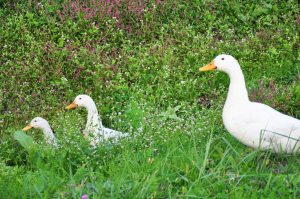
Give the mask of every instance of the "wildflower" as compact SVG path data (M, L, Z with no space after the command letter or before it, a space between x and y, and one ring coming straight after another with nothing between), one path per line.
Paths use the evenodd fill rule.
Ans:
M84 194L86 195L82 195L82 199L88 199L88 195Z

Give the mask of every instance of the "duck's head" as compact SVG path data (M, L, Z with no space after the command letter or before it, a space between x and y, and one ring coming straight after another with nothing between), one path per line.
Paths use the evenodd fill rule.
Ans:
M85 107L87 110L90 106L94 106L94 104L95 104L93 100L90 96L86 95L78 95L73 102L73 103L66 107L66 109L71 109L77 107Z
M229 73L229 71L235 70L239 70L240 68L240 67L237 60L233 57L231 55L227 55L221 54L223 55L218 55L212 62L205 66L199 69L199 71L203 71L214 70L214 69L219 70L224 72Z
M23 127L22 131L30 130L28 129L34 128L43 130L49 127L49 125L48 121L40 117L38 117L34 118L24 129Z

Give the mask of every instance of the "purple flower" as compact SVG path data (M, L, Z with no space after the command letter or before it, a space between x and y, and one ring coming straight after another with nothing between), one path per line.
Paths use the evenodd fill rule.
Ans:
M87 196L86 194L82 196L82 199L88 199L88 194Z

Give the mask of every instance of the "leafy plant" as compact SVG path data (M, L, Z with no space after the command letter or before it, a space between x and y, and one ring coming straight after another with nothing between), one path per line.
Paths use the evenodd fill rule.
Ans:
M21 145L30 153L28 154L32 154L34 151L35 153L34 149L34 145L33 140L30 136L26 135L26 133L22 131L16 131L14 134L14 139L18 140Z
M225 101L230 80L226 74L216 71L199 74L198 69L219 54L230 54L238 60L244 73L250 100L267 104L282 112L299 118L299 27L300 21L298 1L281 2L275 1L258 2L253 0L241 1L185 1L181 0L151 1L109 1L99 0L15 1L0 1L0 112L0 189L6 198L50 198L81 198L84 194L91 198L126 198L136 196L140 198L225 197L236 198L299 197L298 156L272 155L268 152L254 151L246 147L226 132L222 122L222 108ZM93 150L78 128L85 128L87 111L78 109L70 113L63 110L79 94L88 94L94 99L105 127L130 133L129 139L121 139L116 143L104 142ZM60 144L59 151L44 144L41 134L34 129L26 134L19 131L32 118L40 116L48 120ZM17 140L13 139L15 133Z
M160 114L161 118L161 120L165 120L169 118L171 119L175 119L177 120L181 119L177 116L176 112L183 106L179 105L177 106L173 107L175 108L168 107L166 111L165 111Z

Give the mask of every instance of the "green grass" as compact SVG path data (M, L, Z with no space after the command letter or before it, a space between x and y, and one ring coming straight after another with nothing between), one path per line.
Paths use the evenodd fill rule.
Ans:
M0 112L0 198L79 198L86 193L92 198L297 198L300 194L299 159L297 155L273 155L269 152L254 151L240 143L227 132L222 122L222 108L226 98L229 82L227 74L215 71L200 74L199 69L221 53L230 54L238 60L244 73L250 100L265 103L284 113L299 118L299 101L300 97L299 76L300 61L299 36L300 16L298 2L292 0L287 3L279 1L183 1L179 0L155 1L111 2L107 4L103 1L86 1L86 5L77 10L78 5L71 1L51 1L35 2L9 1L0 2ZM64 110L78 94L89 94L96 103L104 125L110 128L131 134L130 139L124 139L117 144L104 143L95 150L90 149L79 128L85 126L87 113L84 109ZM23 129L30 120L38 116L47 119L61 146L58 150L45 145L41 131L35 129L25 132L35 141L30 149L26 149L13 138L14 132Z

